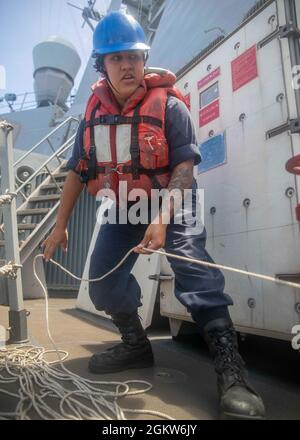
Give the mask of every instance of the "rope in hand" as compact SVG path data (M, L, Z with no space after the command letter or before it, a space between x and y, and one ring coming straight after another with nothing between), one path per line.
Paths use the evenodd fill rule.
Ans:
M0 388L0 392L19 399L15 412L0 412L0 419L14 418L21 419L29 419L29 412L35 410L39 417L43 418L68 419L102 419L111 420L113 416L118 420L126 420L124 413L128 412L142 414L149 414L172 420L173 418L160 412L148 410L137 410L122 408L117 404L117 399L122 396L144 393L152 388L151 384L145 381L134 380L123 382L116 382L94 381L82 378L66 368L63 362L69 354L65 351L60 350L56 345L51 335L49 325L49 309L47 293L36 272L36 259L44 256L40 253L34 257L34 274L42 288L45 296L47 332L55 350L46 350L41 347L26 345L10 348L0 348L0 371L5 371L9 377L0 376L0 383L13 383L18 381L20 387L18 393L12 393ZM187 257L180 256L162 251L141 248L150 253L155 253L193 263L230 271L291 287L299 289L299 284L281 280L272 277ZM133 251L133 247L115 267L101 277L94 279L83 279L73 274L51 258L50 261L71 276L80 281L93 282L102 280L118 269ZM47 398L57 399L58 406L55 410L46 403ZM147 388L140 390L130 390L130 384L144 384ZM76 387L75 391L64 387L57 381L64 381ZM44 356L55 353L59 361L47 361ZM109 387L115 387L114 391L98 388L103 385ZM51 365L59 362L61 370ZM89 406L82 403L82 399L88 400ZM63 353L63 358L59 355Z
M232 267L208 262L203 260L186 257L181 256L163 251L158 250L154 250L143 247L142 250L152 253L156 253L164 256L197 264L229 271L242 274L248 276L252 276L256 278L299 289L300 289L300 284L292 282L286 281L273 277L239 269ZM50 261L68 274L74 278L80 281L88 282L92 282L99 281L109 275L122 265L123 263L133 251L135 247L130 250L127 253L119 263L112 269L101 277L94 279L83 279L76 276L63 267L58 263L50 258ZM35 257L35 259L43 255L40 254ZM37 280L39 278L36 276Z
M235 268L232 267L209 262L193 258L180 256L162 251L157 250L153 250L146 248L142 249L152 253L155 253L177 259L197 264L206 266L225 270L245 275L254 277L260 279L295 288L300 290L300 284L292 282L286 281L273 277L256 273Z

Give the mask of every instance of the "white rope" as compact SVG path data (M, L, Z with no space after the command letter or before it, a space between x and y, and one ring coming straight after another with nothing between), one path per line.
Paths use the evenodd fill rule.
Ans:
M0 195L0 207L5 204L10 204L12 202L13 198L17 196L17 193L15 192L9 192L8 189L5 193L5 194Z
M7 194L8 195L0 195L0 206L4 205L5 204L10 204L12 200L12 196L11 196Z
M12 125L8 122L5 120L1 120L0 123L0 129L6 130L9 131L13 129L13 125Z
M124 382L112 381L95 381L84 379L67 369L62 362L68 354L60 349L58 353L64 353L64 358L58 361L60 368L52 365L55 361L47 361L46 356L53 353L57 355L57 350L45 350L44 348L31 345L23 345L14 347L0 349L0 371L6 372L6 377L1 373L0 378L0 384L16 383L20 386L16 394L0 388L0 393L6 394L19 400L14 411L10 412L0 412L0 418L24 420L29 419L33 412L43 419L77 419L126 420L124 413L132 410L122 409L117 403L117 399L124 396L141 394L151 389L153 385L141 380L133 380ZM168 419L175 420L161 412L142 410L142 414L151 414ZM141 389L130 389L132 386L136 388L141 385L145 388ZM52 400L51 407L48 399Z
M210 267L217 268L237 273L248 276L251 276L260 279L295 288L300 290L300 284L287 281L281 280L277 278L253 272L243 270L228 266L208 262L203 260L180 256L172 253L168 253L164 251L153 250L143 247L143 250L151 253L155 253L180 260L189 262ZM90 279L79 278L70 272L54 260L50 259L51 262L60 268L72 277L80 281L89 282L94 282L99 281L114 272L117 268L123 264L123 263L133 251L135 247L130 250L127 253L119 263L112 269L101 277L100 278ZM38 254L35 259L39 257L43 256L43 254Z
M19 399L15 411L9 412L0 412L0 419L30 419L29 415L33 410L41 419L85 419L126 420L125 413L148 414L171 420L175 420L166 414L157 411L147 410L137 410L120 407L117 402L118 398L127 395L134 395L144 393L151 389L152 385L146 381L138 380L119 382L94 381L82 378L66 368L63 362L68 356L67 352L58 348L51 335L49 323L49 309L47 292L36 272L36 259L44 256L39 254L34 257L34 274L42 288L45 296L46 322L48 336L55 350L46 350L42 347L23 345L17 347L5 348L0 349L0 374L3 370L7 376L0 375L0 383L9 384L18 382L19 386L18 393L13 393L0 388L0 392ZM162 251L141 248L146 251L189 262L230 271L299 289L300 284L284 281L268 276L192 258L180 256ZM115 267L101 277L93 279L83 279L73 274L52 259L48 260L79 281L97 282L108 276L121 266L135 248L132 248ZM49 398L57 400L56 409L51 408L47 402ZM59 361L48 361L45 357L55 353ZM139 390L129 390L136 383L147 387ZM66 383L69 387L64 387L61 382ZM53 364L59 364L60 368L54 367ZM82 400L87 400L88 404L83 403ZM110 390L101 386L111 387Z
M17 270L23 266L19 264L16 264L10 261L7 264L0 267L0 277L7 277L11 279L16 279L17 277Z
M153 250L146 248L142 249L152 253L162 254L162 255L181 260L197 264L221 269L241 274L254 277L260 279L295 288L300 290L300 284L282 280L269 276L243 270L231 267L218 264L212 263L198 259L187 257L180 256L162 251L157 250Z

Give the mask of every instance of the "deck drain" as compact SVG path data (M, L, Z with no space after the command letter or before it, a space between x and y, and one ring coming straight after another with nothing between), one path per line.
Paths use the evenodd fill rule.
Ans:
M172 383L185 382L187 379L187 375L184 373L180 371L172 369L161 368L155 372L155 378L159 381L165 383Z

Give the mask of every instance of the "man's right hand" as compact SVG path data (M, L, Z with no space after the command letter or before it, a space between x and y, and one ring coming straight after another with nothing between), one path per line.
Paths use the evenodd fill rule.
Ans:
M55 229L53 230L49 236L42 244L43 249L44 253L43 257L46 261L47 263L52 257L53 253L54 253L56 248L60 245L65 252L67 251L68 239L68 234L67 229L55 227Z

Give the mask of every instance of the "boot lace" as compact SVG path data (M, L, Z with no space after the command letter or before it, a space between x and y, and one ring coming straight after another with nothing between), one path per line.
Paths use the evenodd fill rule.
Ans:
M234 381L242 384L246 384L245 377L244 368L244 363L242 359L237 350L237 345L234 339L234 334L232 330L229 329L224 331L218 332L218 334L214 333L214 341L213 345L215 354L215 359L216 369L218 373L225 373L231 375Z

